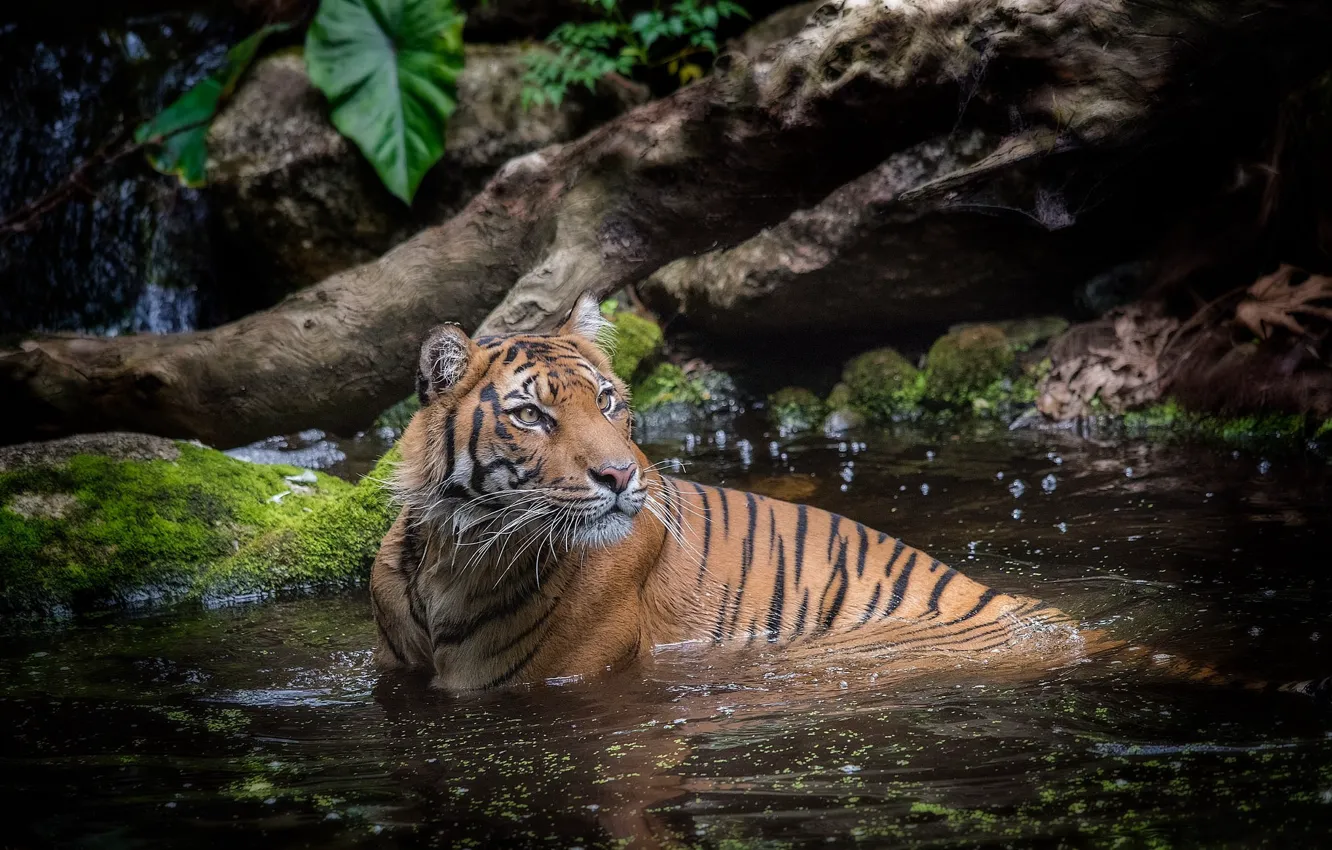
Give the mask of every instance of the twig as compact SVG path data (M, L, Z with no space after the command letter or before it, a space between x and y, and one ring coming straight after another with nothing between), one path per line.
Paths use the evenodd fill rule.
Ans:
M117 140L113 139L105 143L84 160L62 181L42 195L28 202L0 221L0 238L8 239L14 235L38 229L44 217L81 192L90 196L95 195L89 181L94 171L102 167L110 165L140 150L146 143L131 142L121 145L115 152L107 153Z

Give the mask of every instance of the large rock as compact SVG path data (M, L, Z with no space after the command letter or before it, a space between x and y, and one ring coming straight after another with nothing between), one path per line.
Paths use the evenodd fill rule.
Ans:
M112 606L145 606L192 598L216 603L253 598L279 591L347 585L363 578L393 515L380 481L389 475L388 458L358 485L293 467L250 464L201 446L139 434L109 433L0 448L0 612L51 615Z
M310 83L300 51L281 52L259 62L210 129L208 183L222 228L238 248L232 254L243 278L269 282L269 297L313 283L343 269L372 260L422 228L439 222L459 211L501 165L515 156L580 136L590 128L645 98L646 92L633 84L605 85L597 95L577 88L560 107L523 108L521 97L525 47L470 45L459 84L459 108L449 122L445 155L426 178L411 209L387 192L355 146L331 126L326 98Z

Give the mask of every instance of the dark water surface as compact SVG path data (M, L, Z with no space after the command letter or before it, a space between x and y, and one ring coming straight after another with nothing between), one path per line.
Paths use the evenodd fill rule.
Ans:
M378 678L369 663L374 630L364 593L217 610L100 619L9 636L0 650L0 790L10 812L0 846L176 847L315 846L671 846L948 846L1299 847L1332 845L1332 712L1293 695L1253 693L1171 682L1150 671L1098 662L1043 673L1021 686L969 679L965 673L886 688L840 667L742 685L719 663L677 661L607 679L452 698ZM1316 459L1272 459L1211 449L1086 443L1068 436L997 431L963 438L866 434L864 444L812 438L772 446L761 432L651 444L653 458L681 457L690 477L810 502L891 532L1002 589L1038 595L1122 637L1278 681L1332 673L1332 468Z

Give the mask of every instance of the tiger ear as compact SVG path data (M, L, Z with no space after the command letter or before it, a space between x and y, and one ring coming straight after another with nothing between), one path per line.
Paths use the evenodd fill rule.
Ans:
M601 313L599 301L592 292L585 292L578 300L570 314L557 333L563 336L579 336L593 343L607 353L613 350L615 339L615 326Z
M452 389L466 372L472 360L476 347L466 332L458 324L451 323L434 327L426 337L420 352L417 380L417 393L422 406L431 403L443 393Z

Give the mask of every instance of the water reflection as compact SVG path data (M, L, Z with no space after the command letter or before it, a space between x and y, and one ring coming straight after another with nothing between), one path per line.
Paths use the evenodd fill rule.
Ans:
M1028 671L1023 680L977 665L893 677L843 657L745 665L685 648L661 652L654 667L606 678L462 697L429 692L419 681L377 677L368 658L374 630L363 595L350 595L170 616L99 618L64 629L10 635L0 657L0 722L11 730L0 787L29 817L12 839L20 844L317 844L325 846L617 846L824 846L852 839L869 846L1021 846L1317 845L1332 826L1332 715L1300 699L1179 684L1110 662ZM809 501L901 535L1001 589L1038 595L1120 636L1276 679L1332 672L1327 636L1332 584L1324 556L1332 536L1328 467L1308 460L1271 460L1203 450L1079 443L1055 434L872 435L857 443L811 438L776 442L755 432L652 444L653 459L678 456L696 478Z

